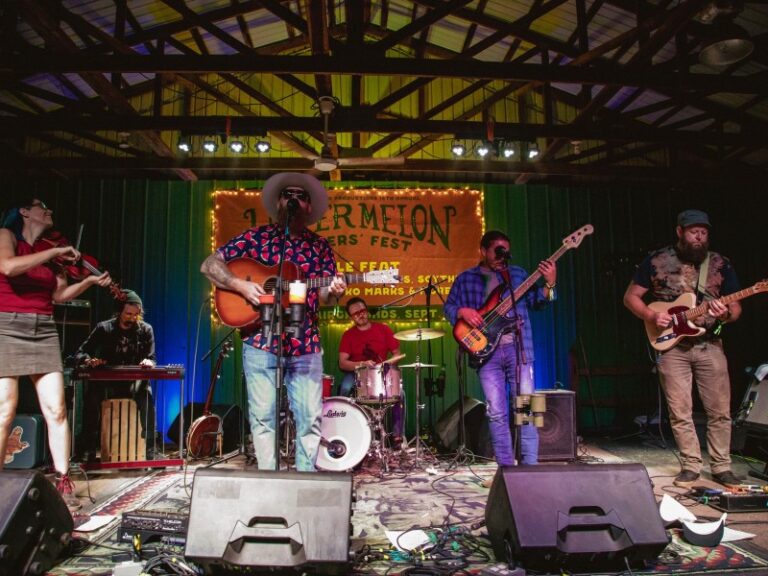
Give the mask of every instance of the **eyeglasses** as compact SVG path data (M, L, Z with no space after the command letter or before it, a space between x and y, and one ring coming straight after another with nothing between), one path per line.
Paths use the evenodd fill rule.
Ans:
M44 211L50 210L49 209L45 203L41 201L38 201L33 203L28 207L39 207Z
M350 312L349 315L354 318L364 315L368 315L368 311L367 308L363 308L354 312Z
M293 198L307 203L311 202L309 194L305 190L297 188L288 188L281 191L281 198L289 199Z

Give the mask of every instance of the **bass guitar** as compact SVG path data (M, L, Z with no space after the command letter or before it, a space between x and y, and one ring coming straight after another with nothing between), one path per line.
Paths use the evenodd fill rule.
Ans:
M645 325L647 336L652 347L659 351L671 350L682 338L702 336L706 329L692 323L693 320L707 312L708 308L706 301L696 307L696 295L692 293L684 293L672 302L657 301L648 305L655 312L665 312L672 316L670 324L663 330L659 328L652 321L645 321ZM768 291L768 280L763 280L750 287L722 297L719 300L724 304L737 301L752 295Z
M215 308L221 320L225 325L239 328L259 322L261 314L259 308L248 301L240 293L215 287L214 296ZM227 262L227 267L232 274L241 279L262 284L267 294L274 293L278 280L277 276L278 266L268 266L248 258L238 258ZM333 280L334 276L326 276L303 279L299 268L293 262L285 262L283 270L283 306L288 307L289 285L291 281L300 279L305 281L308 289L327 287ZM400 282L397 269L380 270L357 274L344 274L346 284L360 283L393 285Z
M541 277L541 273L537 269L507 297L501 298L506 286L502 284L493 290L483 305L478 311L484 319L481 326L476 328L459 318L453 329L454 337L461 347L470 354L470 363L476 367L482 365L495 350L501 337L515 322L515 318L507 318L506 315L514 305ZM568 250L579 246L584 238L593 233L593 225L587 224L564 238L561 247L547 259L554 263Z
M218 439L222 431L221 419L218 415L211 413L210 408L212 402L216 381L218 380L223 360L227 357L233 346L231 340L226 340L222 345L219 352L211 380L205 406L202 415L195 419L190 426L187 438L187 447L188 455L195 459L207 458L214 455L218 444Z

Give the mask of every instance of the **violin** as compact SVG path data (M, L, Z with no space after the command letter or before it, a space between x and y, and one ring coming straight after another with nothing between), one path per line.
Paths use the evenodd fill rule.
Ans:
M73 280L78 282L90 275L99 276L105 273L99 269L99 262L93 257L80 252L80 258L75 262L68 262L60 257L54 258L51 262ZM63 234L56 230L49 230L35 244L39 252L50 248L71 246L71 244ZM107 287L114 299L121 302L126 300L127 296L121 289L117 282L112 281Z

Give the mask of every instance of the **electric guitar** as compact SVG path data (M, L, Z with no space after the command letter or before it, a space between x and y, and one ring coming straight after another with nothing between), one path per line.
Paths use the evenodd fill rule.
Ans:
M507 318L506 315L514 305L538 280L542 275L537 269L508 296L502 299L502 295L507 285L501 284L493 290L483 305L478 311L483 318L482 326L476 328L459 318L453 329L454 337L462 348L470 354L470 364L477 367L483 364L495 350L501 337L515 322L515 318ZM562 245L548 260L554 263L569 249L578 247L586 236L592 234L594 229L592 225L587 224L563 239Z
M221 346L211 380L205 406L202 415L195 419L190 426L187 437L187 452L190 457L197 459L210 457L214 455L218 442L218 437L221 432L221 418L217 415L210 412L210 408L212 401L216 382L218 378L224 358L227 357L233 346L231 340L226 340Z
M682 338L700 336L705 333L706 329L691 322L708 311L708 303L704 302L696 307L696 293L684 293L672 302L655 301L648 306L655 312L665 312L672 316L669 326L663 330L659 328L652 321L645 321L646 332L651 346L658 351L665 351L675 346ZM750 287L719 298L724 305L759 293L768 291L768 280L763 280Z
M260 320L261 314L258 306L249 302L240 293L220 288L215 288L214 297L215 308L221 320L225 325L238 328L256 323ZM226 263L230 272L237 277L248 281L262 284L267 294L274 293L278 280L277 276L278 266L267 266L249 258L237 258ZM300 278L305 281L308 289L328 287L335 277L327 276L304 279L298 266L291 262L285 262L283 270L283 306L288 307L289 283ZM393 285L400 282L397 268L356 274L344 274L346 284L360 283Z

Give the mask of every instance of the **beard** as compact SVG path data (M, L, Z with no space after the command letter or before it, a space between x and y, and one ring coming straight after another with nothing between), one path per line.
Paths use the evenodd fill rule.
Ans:
M707 241L702 242L701 246L696 247L681 237L676 247L677 254L680 259L693 264L701 264L707 256L709 246L709 242Z

